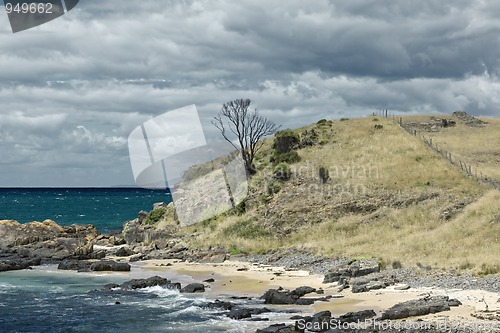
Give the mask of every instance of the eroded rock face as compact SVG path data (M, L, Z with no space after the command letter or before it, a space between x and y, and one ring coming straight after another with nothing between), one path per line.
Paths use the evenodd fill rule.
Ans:
M205 288L203 284L199 283L191 283L193 284L189 284L180 290L181 293L190 293L205 292Z
M161 244L172 237L172 232L168 230L158 229L154 226L141 223L140 219L136 219L125 222L122 233L125 240L127 244L132 246L139 244L150 244L158 242L159 248L162 248Z
M7 262L7 260L22 260L36 259L58 261L71 257L87 259L92 257L93 249L93 241L100 233L91 225L74 225L62 227L52 220L46 220L42 222L33 222L22 224L16 221L8 220L4 220L0 222L0 252L7 258L2 260L4 269L7 267L14 267Z

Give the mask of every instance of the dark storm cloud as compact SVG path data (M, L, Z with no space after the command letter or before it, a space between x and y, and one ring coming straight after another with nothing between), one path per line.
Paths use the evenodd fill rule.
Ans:
M451 4L435 1L298 1L257 0L249 1L208 0L198 1L158 0L128 1L109 0L105 1L83 1L67 15L34 29L12 35L5 11L0 11L0 141L1 162L0 185L107 185L132 183L126 140L131 130L153 116L193 103L197 105L206 134L212 139L218 132L209 122L223 103L236 98L249 97L263 115L286 127L297 127L318 119L363 116L382 109L404 112L448 113L461 108L476 115L499 116L498 105L500 101L499 67L500 5L493 1L455 1Z

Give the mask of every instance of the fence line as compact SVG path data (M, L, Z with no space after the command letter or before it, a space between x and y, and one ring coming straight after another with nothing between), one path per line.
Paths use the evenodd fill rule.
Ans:
M408 125L403 122L403 118L401 116L398 121L393 117L393 121L411 135L416 137L420 139L423 143L446 159L449 163L458 168L468 177L476 179L479 183L486 184L496 189L500 190L500 182L496 182L488 178L480 171L476 168L472 170L472 165L453 156L452 153L447 151L442 148L438 147L437 143L433 141L433 137L426 138L425 135Z

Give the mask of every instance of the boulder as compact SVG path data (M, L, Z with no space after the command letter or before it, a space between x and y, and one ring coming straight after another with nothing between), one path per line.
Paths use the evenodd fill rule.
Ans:
M230 311L227 315L229 318L238 320L250 318L254 315L258 315L264 313L268 313L272 311L266 308L242 308L240 309L234 309Z
M229 302L222 301L218 300L215 300L215 302L212 302L205 305L206 308L211 309L216 309L231 310L233 307L233 303Z
M20 258L18 259L14 259L0 260L0 272L15 270L29 269L31 266L35 266L40 265L41 261L39 258L32 259L28 259Z
M329 283L338 282L344 279L349 279L353 277L360 277L368 275L374 273L380 272L380 265L376 259L358 259L346 265L338 266L331 269L325 276L323 283Z
M128 247L126 246L122 247L121 247L116 251L115 255L119 257L127 257L135 254L135 252Z
M95 262L90 265L90 270L93 271L130 271L131 266L127 263L123 263L110 260L104 260L106 261L101 261Z
M69 259L59 262L58 269L63 270L74 270L82 272L85 271L90 271L91 263L91 262L83 260Z
M155 276L145 279L133 279L129 281L123 283L119 286L112 287L114 288L119 287L125 290L130 290L146 288L151 287L158 286L169 289L177 290L181 289L179 283L173 283L168 279L157 276Z
M303 286L291 291L285 291L274 289L270 289L260 298L265 300L264 301L265 304L285 304L308 305L313 304L316 299L302 299L303 296L309 293L315 292L317 289L309 287Z
M279 324L275 324L266 328L257 330L256 333L289 333L304 332L304 330L300 330L294 326L293 325Z
M253 317L252 316L252 314L250 310L248 309L239 309L237 310L232 310L227 316L232 319L239 320L249 318Z
M376 314L374 310L364 310L360 311L354 312L349 312L337 318L336 318L338 322L346 323L359 322L365 322L367 319L372 318L376 316Z
M390 319L390 320L407 318L409 317L426 315L432 313L436 313L450 310L450 306L457 306L462 304L457 299L451 299L447 296L428 296L421 299L408 301L397 304L383 313L381 317L382 320Z
M189 284L180 290L181 293L190 293L205 292L205 288L203 284L199 283L191 283L193 284Z

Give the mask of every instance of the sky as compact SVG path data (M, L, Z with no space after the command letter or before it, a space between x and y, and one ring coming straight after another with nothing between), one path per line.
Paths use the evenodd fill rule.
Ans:
M217 130L209 123L225 102L238 98L249 98L261 114L285 128L296 128L324 118L362 117L385 108L397 114L446 113L462 110L477 116L500 117L500 1L455 1L451 4L436 0L407 1L249 0L240 1L220 0L193 1L169 0L81 0L77 7L60 18L35 28L13 34L4 8L0 6L0 187L75 186L106 186L134 184L127 145L128 135L144 122L167 111L196 104L207 138L217 137Z

